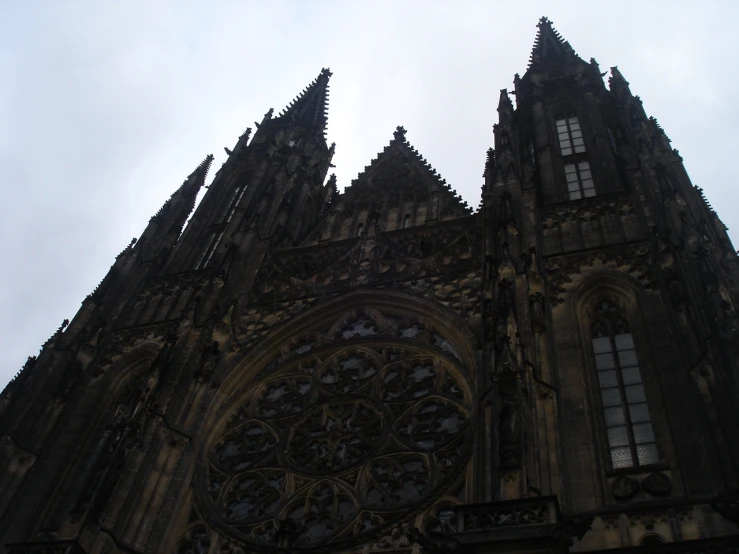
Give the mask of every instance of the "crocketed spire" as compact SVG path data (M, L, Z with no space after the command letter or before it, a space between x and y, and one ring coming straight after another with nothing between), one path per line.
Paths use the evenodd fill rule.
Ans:
M572 47L561 36L554 28L551 21L546 17L542 17L537 24L538 30L530 58L529 68L550 60L561 59L574 54Z
M281 112L279 117L286 118L299 124L309 131L325 134L327 123L328 97L329 87L328 83L332 74L329 69L323 68L317 78L305 89Z

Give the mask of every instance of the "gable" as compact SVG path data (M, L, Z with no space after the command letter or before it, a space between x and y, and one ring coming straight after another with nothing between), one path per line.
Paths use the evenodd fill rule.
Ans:
M381 232L413 227L465 216L472 213L471 209L412 146L405 140L405 130L399 126L390 143L352 183L346 190L333 201L329 213L304 244L310 244L330 240L339 240L363 235L372 225L374 231Z

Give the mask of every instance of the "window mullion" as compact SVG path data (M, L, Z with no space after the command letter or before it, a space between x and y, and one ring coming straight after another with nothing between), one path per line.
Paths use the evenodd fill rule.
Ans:
M609 327L609 337L614 358L616 370L616 376L622 403L622 408L624 411L624 418L632 459L632 468L639 465L636 447L636 441L633 432L631 417L624 384L618 350L615 341L613 329Z

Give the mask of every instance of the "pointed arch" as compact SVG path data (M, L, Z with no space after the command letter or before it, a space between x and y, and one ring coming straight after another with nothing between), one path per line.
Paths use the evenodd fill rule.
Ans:
M478 412L474 379L470 378L476 366L476 342L471 331L447 307L398 292L366 290L350 293L320 305L285 326L251 349L256 355L237 364L217 391L203 425L203 434L194 481L195 492L210 521L247 543L275 543L274 531L280 520L292 521L300 530L295 543L301 547L330 543L349 547L368 540L385 527L418 517L442 496L452 494L470 465Z
M595 440L602 444L603 462L608 471L657 465L661 460L653 423L655 408L649 398L657 394L656 387L649 387L645 382L645 370L650 369L648 333L638 331L644 327L640 317L640 297L642 289L632 276L616 271L601 270L588 275L579 285L572 296L572 307L580 332L583 364L592 400L592 416L596 420L594 427L600 436Z

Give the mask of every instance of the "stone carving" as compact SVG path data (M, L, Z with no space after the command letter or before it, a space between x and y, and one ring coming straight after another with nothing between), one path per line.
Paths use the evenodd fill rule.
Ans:
M655 286L655 277L652 271L648 243L642 243L627 246L602 249L597 252L567 256L549 258L546 263L546 270L549 276L549 282L553 290L560 294L565 293L570 287L575 275L583 273L586 268L610 268L619 269L630 274L641 282L645 288L650 289ZM555 298L558 303L562 302L562 298Z
M524 525L545 524L554 522L552 508L547 500L527 499L512 503L506 503L502 505L493 504L476 507L465 507L458 509L457 515L462 518L463 531L475 531L490 530L502 527Z
M291 299L318 297L325 294L344 292L360 285L392 286L399 289L398 283L413 283L416 279L437 275L453 287L455 280L469 274L465 268L476 269L476 261L481 254L481 233L478 218L468 218L461 223L457 219L447 225L421 228L411 233L383 234L348 239L331 248L327 257L317 260L315 248L290 249L289 253L274 252L269 256L275 261L257 275L250 298L251 304L283 303ZM443 297L451 291L439 291Z
M208 449L204 485L209 494L202 498L217 524L227 529L234 527L257 542L279 543L280 521L294 521L294 548L364 540L391 523L402 525L403 519L444 491L463 470L470 453L471 439L468 432L474 419L470 391L463 386L467 381L452 353L460 348L430 325L371 310L346 314L322 331L297 340L280 354L263 382L251 386L240 405L226 419L219 439ZM379 338L392 344L372 347ZM318 350L308 346L318 341L324 345Z
M76 541L56 541L54 542L39 542L23 544L4 545L6 550L10 554L84 554L83 550Z
M617 476L611 484L611 492L614 498L618 500L627 500L635 495L639 489L639 482L626 476Z
M310 297L289 302L283 302L268 307L258 308L250 308L239 312L235 319L235 339L232 346L233 351L247 350L256 342L283 323L299 314L313 305L318 301L318 297Z
M670 478L662 472L653 472L646 477L641 483L642 488L647 492L655 496L666 496L672 491L672 484Z
M358 464L371 452L376 449L383 432L385 415L381 407L363 399L344 400L340 397L319 405L308 411L296 422L290 431L286 447L287 457L294 466L309 472L335 472Z
M176 551L177 554L208 554L211 544L211 539L209 531L205 527L198 526L187 531Z

